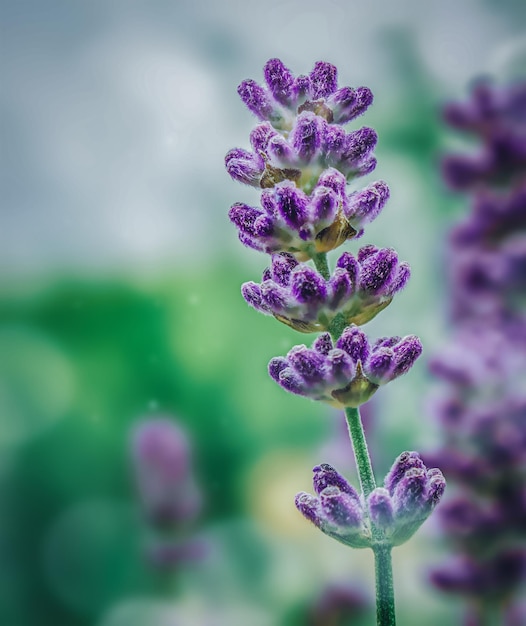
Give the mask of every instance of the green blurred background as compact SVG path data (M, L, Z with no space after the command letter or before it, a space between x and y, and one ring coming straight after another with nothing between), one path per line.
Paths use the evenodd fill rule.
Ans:
M447 334L447 299L442 268L444 232L467 207L463 199L445 193L438 176L438 155L457 141L442 128L438 111L444 100L463 97L471 80L484 73L505 81L524 60L526 11L522 1L366 2L179 2L25 1L1 4L1 60L2 198L0 218L0 624L7 626L228 626L301 626L308 606L329 583L350 583L372 607L352 624L372 624L373 563L370 553L342 548L302 520L292 504L296 491L310 490L311 466L325 460L356 479L340 413L283 392L265 373L268 359L310 339L248 309L238 292L241 282L258 279L267 259L241 247L226 214L233 201L257 202L257 193L230 181L223 168L223 156L233 145L245 146L253 120L237 98L236 87L244 77L261 78L264 61L278 55L296 73L307 73L318 59L338 65L341 84L368 84L375 94L375 106L358 122L378 129L378 167L370 179L386 179L393 198L361 242L394 247L414 268L408 288L367 329L373 335L418 333L429 357ZM145 525L135 493L129 455L130 430L138 420L161 414L173 416L191 436L196 477L206 505L192 532L208 546L206 557L169 576L155 570L144 560ZM383 390L368 408L366 420L376 472L380 477L402 449L430 449L439 433L425 413L425 398L431 385L423 358L408 376ZM400 624L458 624L459 604L435 593L426 583L427 566L440 559L444 549L430 520L410 543L395 551L395 581Z

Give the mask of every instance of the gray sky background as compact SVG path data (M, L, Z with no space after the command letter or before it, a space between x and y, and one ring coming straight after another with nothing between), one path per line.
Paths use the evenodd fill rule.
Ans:
M226 214L232 201L257 201L257 194L232 182L223 170L223 156L230 147L246 145L248 132L255 121L238 99L235 88L244 77L262 78L262 66L269 57L280 56L295 74L308 72L316 60L325 59L338 65L341 84L370 85L378 102L395 90L385 33L398 29L414 42L416 53L429 78L446 97L463 95L468 82L479 73L500 70L513 47L521 46L525 23L522 3L458 0L394 2L390 0L266 1L96 1L23 0L1 3L0 64L1 199L0 212L0 273L9 276L60 270L93 271L208 261L235 242Z

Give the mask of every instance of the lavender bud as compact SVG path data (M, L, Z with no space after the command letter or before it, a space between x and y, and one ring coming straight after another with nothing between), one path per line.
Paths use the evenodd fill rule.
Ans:
M257 125L250 133L250 143L255 153L259 155L266 152L270 140L274 137L279 136L279 135L269 122L265 122Z
M304 193L295 187L294 183L288 182L283 182L278 185L275 190L275 197L277 209L279 213L289 227L297 230L304 224L307 218L307 204L308 200Z
M323 150L326 160L329 165L339 166L348 136L340 126L331 124L326 124L323 128Z
M333 108L334 122L340 124L344 124L363 114L373 102L373 95L369 88L365 87L359 87L354 90L345 87L335 92L328 100L328 104Z
M383 488L379 487L374 489L368 498L367 503L371 520L374 525L380 528L387 529L392 526L394 517L393 504L388 491Z
M315 492L319 495L327 487L337 487L341 492L345 493L359 501L359 495L353 486L334 468L328 464L324 463L313 468L313 484Z
M414 335L403 337L403 339L393 347L395 366L393 370L392 377L393 379L408 372L416 360L422 353L423 348L420 339Z
M308 383L315 383L323 380L323 372L324 358L317 351L309 349L304 345L292 347L288 354L288 360L291 365L302 378Z
M287 359L283 357L273 357L269 363L268 368L268 372L272 379L279 383L280 381L280 375L285 369L289 368L289 365Z
M312 304L318 304L323 302L327 296L327 289L325 281L315 270L305 266L300 266L294 270L291 276L291 290L293 295L299 303Z
M379 215L390 196L390 192L386 183L382 181L376 181L365 188L349 196L345 212L346 217L350 220L353 225L372 222Z
M286 253L272 255L272 261L271 274L275 282L284 287L289 285L291 272L298 266L298 262L293 255Z
M261 120L266 120L272 118L274 112L274 108L265 90L252 79L246 79L240 84L237 91L242 100L249 110L257 116Z
M323 126L321 118L310 112L304 112L299 115L293 128L290 134L290 142L298 156L306 165L317 155L321 145L321 139Z
M315 63L314 69L310 72L310 94L312 99L325 98L331 95L337 89L337 71L336 67L326 62L319 61Z
M377 133L371 128L367 127L363 127L360 129L352 132L347 135L343 152L342 157L350 167L354 167L374 150L377 142Z
M398 484L408 470L415 468L424 470L425 466L418 452L412 451L405 451L397 457L389 472L386 476L383 484L392 496Z
M413 518L421 516L426 495L427 479L425 468L418 468L414 467L406 471L404 475L397 484L393 494L393 503L396 517L409 517Z
M305 492L299 492L295 498L295 504L300 513L309 521L313 523L316 527L320 528L322 523L321 514L319 503L317 498Z
M317 187L323 187L331 189L341 198L344 198L346 187L346 179L343 174L334 168L331 167L324 170L321 174L318 180Z
M337 267L334 272L329 281L330 305L334 311L335 310L350 297L353 289L351 279L348 273L345 269Z
M336 385L344 385L353 378L356 369L350 356L343 350L337 348L332 350L331 350L327 356L325 364L325 379L332 382Z
M320 494L320 501L323 513L329 521L340 527L347 529L356 529L361 526L363 518L363 511L360 502L354 497L342 491L336 486L327 486Z
M331 189L317 186L312 195L310 206L311 219L322 225L331 223L335 218L338 207L338 198L335 192Z
M357 326L350 326L345 329L337 342L336 347L342 349L349 354L355 363L361 362L362 364L366 362L370 349L367 337L363 331Z
M382 294L388 291L393 279L398 263L398 258L395 249L382 249L377 252L368 256L361 265L359 285L361 290L373 295Z
M326 355L333 349L333 345L331 337L329 333L321 333L313 343L313 349L321 354Z
M367 377L376 384L380 384L389 380L389 376L394 364L394 354L393 350L387 347L382 347L378 348L374 348L367 363Z
M229 175L236 181L256 187L260 187L260 179L263 172L264 165L260 157L239 148L236 148L229 151L225 157L225 166Z
M348 252L344 252L338 259L336 264L337 268L345 269L350 279L353 288L355 287L357 282L360 269L359 264L357 260L352 254Z
M265 80L271 93L275 100L281 104L286 106L290 104L293 92L294 79L289 69L282 63L280 59L275 58L268 61L264 68L264 72Z
M261 285L261 296L263 305L273 312L280 312L286 310L289 303L288 295L284 288L281 287L272 281L264 281Z
M267 305L263 303L261 291L260 286L254 282L250 281L243 284L241 290L243 297L247 303L258 311L268 313L269 311Z
M272 162L280 167L294 167L297 162L297 156L290 144L289 144L285 138L278 134L270 138L266 151Z

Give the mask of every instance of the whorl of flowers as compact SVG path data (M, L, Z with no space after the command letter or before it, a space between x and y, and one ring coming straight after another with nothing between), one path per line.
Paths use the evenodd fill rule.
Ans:
M445 112L446 121L455 128L476 135L481 143L477 154L446 156L443 165L445 180L452 188L468 192L472 211L451 231L448 255L453 320L458 323L453 341L431 360L431 370L443 383L430 405L442 428L444 442L442 448L428 457L442 466L446 475L456 483L453 497L442 506L440 514L443 531L453 545L456 556L433 571L432 579L440 589L467 596L470 606L467 624L480 624L498 611L503 625L515 613L514 596L526 581L526 490L524 480L526 473L526 82L502 88L482 82L475 87L467 103L447 105Z

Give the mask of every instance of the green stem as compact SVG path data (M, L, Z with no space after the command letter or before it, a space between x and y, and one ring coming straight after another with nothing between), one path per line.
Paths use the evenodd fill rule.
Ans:
M394 594L391 555L391 546L386 542L384 532L380 529L373 526L372 530L373 540L372 548L374 553L375 562L376 595L377 617L377 626L395 626L396 622L394 603ZM358 408L347 407L345 411L350 436L356 461L363 497L367 498L376 487L375 480L364 432Z
M373 546L373 550L375 558L376 601L377 626L395 626L396 624L393 581L391 555L391 545L384 543L379 543Z
M358 408L348 407L345 410L349 432L355 456L362 492L365 498L376 488L376 484L362 424Z
M327 260L327 253L317 253L312 256L312 259L318 272L322 275L325 280L328 280L330 277L330 273Z

